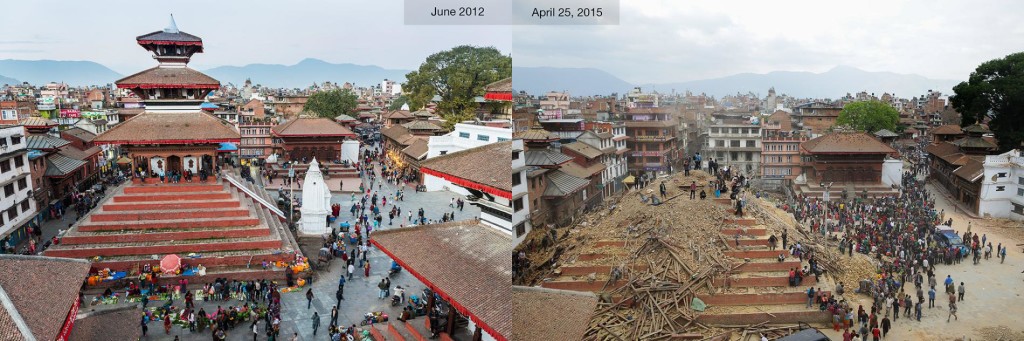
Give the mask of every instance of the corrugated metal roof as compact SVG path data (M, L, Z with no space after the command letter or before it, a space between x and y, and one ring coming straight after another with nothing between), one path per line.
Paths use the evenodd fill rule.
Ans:
M542 196L549 197L562 197L577 192L591 183L588 180L573 176L559 170L556 170L549 173L547 176L548 183Z
M70 144L70 141L48 135L30 135L26 137L27 149L36 150L57 149Z
M563 164L571 160L572 158L561 153L547 149L542 150L529 150L525 152L526 164L532 166L551 166Z
M61 177L73 172L85 164L85 162L83 161L68 157L58 153L57 154L53 154L47 157L47 167L44 176L52 176Z

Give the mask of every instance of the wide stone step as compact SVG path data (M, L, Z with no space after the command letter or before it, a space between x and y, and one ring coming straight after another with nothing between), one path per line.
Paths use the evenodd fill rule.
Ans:
M602 259L625 255L625 253L584 253L577 256L577 261L589 261Z
M91 222L79 225L78 230L86 232L103 231L165 229L177 229L195 227L229 227L252 226L259 224L259 219L254 217L226 217L224 218L210 218L197 220L193 219L157 220L123 222L115 222L97 223Z
M76 258L90 258L96 256L152 255L175 254L186 254L192 252L200 253L210 251L243 250L277 249L282 246L281 240L264 237L254 237L250 238L236 238L201 240L150 242L140 242L121 244L103 244L65 245L45 251L46 256Z
M742 246L756 247L761 246L767 247L769 245L769 241L766 239L744 239L742 236L739 240L739 245ZM735 240L733 239L735 235L727 236L728 246L732 247L736 246Z
M210 200L229 199L232 197L230 193L222 192L182 192L184 193L172 194L158 194L136 195L119 195L114 197L113 201L117 203L146 202L173 201L199 201Z
M243 227L227 229L223 228L186 229L177 231L160 230L150 231L134 231L127 233L119 233L111 231L97 232L77 232L64 236L60 243L70 245L145 242L187 240L203 239L238 238L265 236L270 235L270 229L262 226L255 227Z
M723 221L728 224L733 224L747 226L752 226L757 225L757 220L753 218L725 218ZM734 214L734 210L730 209L729 212Z
M182 263L193 266L201 265L206 266L245 266L250 265L254 268L261 268L263 260L269 263L280 261L289 261L294 260L294 254L270 249L266 250L244 250L218 251L197 253L197 258L189 257L187 252L178 255L182 257ZM153 259L152 255L127 255L125 256L114 256L104 257L102 261L94 263L97 268L109 268L115 271L128 271L137 266L141 268L145 263L154 266L158 265L162 255L157 255L157 259Z
M236 200L213 200L209 201L193 201L181 202L159 203L130 203L126 204L118 203L107 203L102 206L103 211L143 211L160 210L164 211L169 210L188 210L210 208L224 208L239 207L240 203Z
M125 187L124 192L126 194L153 194L183 192L223 192L224 189L223 185L213 184L165 184L167 185L144 186L131 186Z
M402 341L416 341L413 337L404 326L397 326L398 323L404 324L403 322L396 320L391 321L391 316L389 315L389 323L387 323L387 326L389 334L393 340Z
M90 221L95 222L128 221L157 220L180 219L194 219L224 217L244 217L250 214L249 210L233 207L226 209L201 209L197 208L192 210L171 212L155 210L153 211L127 211L99 212L93 213L90 217Z
M698 295L699 298L709 305L738 306L757 305L793 304L806 303L807 299L807 294L803 292L790 292L792 293L766 294L728 294L706 295Z
M824 323L831 322L831 315L826 311L821 311L815 307L814 309L786 311L741 313L712 314L706 313L700 315L696 320L704 324L725 325L736 325L759 324L765 323L770 324Z
M390 335L390 333L386 324L375 324L373 325L364 326L361 328L369 328L373 340L378 341L389 341L393 339Z
M733 277L730 282L731 287L788 287L788 276L776 276L772 277L740 277L742 278ZM811 277L804 278L801 285L816 285L817 283L814 277L810 276ZM719 286L724 286L726 281L724 277L715 278L714 285Z
M407 330L414 340L419 341L426 341L430 334L429 329L425 327L425 325L418 323L417 324L415 320L411 319L404 322L398 321L394 321L394 323L400 324Z
M783 271L787 272L791 269L801 268L801 263L798 261L785 261L783 262L770 262L758 263L754 262L744 263L737 268L736 271L743 272L778 272Z
M735 235L738 231L741 235L762 236L767 236L767 229L763 228L749 228L745 229L737 228L725 228L720 230L722 234L731 235L729 236Z
M779 254L787 254L787 252L783 250L777 250L773 251L767 250L750 250L746 251L725 251L725 255L735 258L740 259L749 258L754 259L758 259L777 258Z

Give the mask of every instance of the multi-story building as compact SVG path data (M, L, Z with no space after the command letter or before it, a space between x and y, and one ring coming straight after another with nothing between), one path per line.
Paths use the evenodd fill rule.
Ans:
M585 131L584 126L584 120L581 118L565 118L561 119L551 119L539 121L540 125L546 130L558 136L563 143L570 143L575 141L577 137Z
M568 92L550 92L540 100L540 110L538 116L542 119L560 119L569 115L570 105L570 98Z
M627 151L626 142L629 138L625 134L625 126L620 123L598 122L587 122L588 131L579 136L577 140L601 151L603 155L601 161L605 166L602 175L602 190L605 197L621 192L624 188L622 181L628 174Z
M979 206L979 214L999 218L1007 218L1018 221L1024 220L1024 155L1020 149L1015 149L1002 154L986 156L983 162L983 170L980 177L981 183L981 196Z
M603 173L607 166L603 162L604 151L582 142L577 141L570 143L561 145L561 153L572 158L572 162L566 164L561 167L561 171L580 179L584 179L590 183L584 189L583 205L589 210L598 204L603 198ZM607 148L610 152L611 145Z
M843 107L839 105L816 101L796 106L795 110L792 117L798 128L809 132L813 136L817 136L823 134L834 125Z
M515 235L515 241L513 245L517 245L523 241L532 228L529 217L530 207L530 201L528 196L527 175L529 171L526 164L525 151L524 143L522 139L513 139L512 144L512 209L513 207L512 219L513 231Z
M26 141L24 137L26 133L25 128L19 125L8 125L0 127L0 184L3 188L3 195L0 199L0 238L6 243L0 243L0 245L17 245L28 236L25 227L29 225L38 208L33 197L33 185Z
M963 132L968 135L949 142L934 142L924 149L930 155L929 172L928 177L937 181L937 185L943 187L953 198L955 202L967 211L976 214L980 212L982 197L989 196L983 192L983 181L996 182L990 178L982 179L986 156L998 150L998 143L986 126L976 124L964 128Z
M762 138L760 175L762 179L792 179L800 175L801 168L800 151L800 143L807 141L809 137L798 130L793 130L790 115L785 111L779 110L763 120L761 125L762 133Z
M666 109L655 107L633 107L624 112L625 120L626 135L632 137L627 142L627 147L630 151L629 171L637 175L646 172L670 172L674 163L678 160L678 146L677 129L678 121L671 116Z
M735 170L749 177L755 177L760 175L760 166L762 145L761 130L760 126L752 124L750 120L745 118L731 115L713 115L714 122L709 125L704 158L707 160L714 159L720 168L727 167L731 170Z
M241 116L241 120L238 125L241 138L239 148L239 157L245 159L256 159L265 160L269 155L273 153L273 138L270 129L277 124L272 120L266 119L257 119L247 116Z

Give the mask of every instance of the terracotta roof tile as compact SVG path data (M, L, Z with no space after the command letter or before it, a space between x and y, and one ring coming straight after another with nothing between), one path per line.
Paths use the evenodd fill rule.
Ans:
M875 134L873 135L880 137L895 137L899 136L899 135L887 129L882 129L873 133Z
M178 144L199 141L212 142L240 142L240 135L231 124L223 121L209 114L199 111L182 113L162 113L144 112L125 121L98 135L93 141L98 144L116 144L139 143L164 144Z
M141 336L141 329L138 325L143 311L136 306L131 306L114 309L91 312L85 316L75 321L71 334L74 340L138 340Z
M596 158L602 155L601 151L593 147L582 142L577 141L571 143L562 145L562 147L573 151L589 159Z
M984 169L983 162L975 158L968 158L965 164L956 169L953 173L957 176L971 182L978 180L984 173Z
M484 86L484 90L488 92L512 92L512 79L513 78L509 77L504 79L493 82Z
M425 139L418 139L407 147L401 151L416 160L423 159L421 158L425 157L428 151L428 141Z
M21 332L15 321L16 318L2 305L0 305L0 340L5 341L19 341L27 339Z
M386 119L409 119L413 118L412 114L408 111L404 110L396 110L384 115L385 120Z
M930 132L930 134L935 135L959 135L964 133L959 125L948 124L950 125L944 125L934 128Z
M964 165L966 162L966 157L955 144L945 142L934 144L932 144L926 147L925 151L953 165Z
M893 148L881 142L872 136L862 132L835 132L809 140L803 143L802 147L808 151L815 153L845 153L868 154L887 154L897 152Z
M392 125L392 126L381 130L380 132L383 136L391 139L397 141L411 134L408 129L401 125Z
M421 163L421 168L425 168L439 172L448 174L480 184L501 190L511 192L512 188L512 170L511 166L512 146L512 141L494 143L431 158Z
M514 137L529 141L533 140L542 141L550 141L559 140L559 136L553 133L543 129L538 129L530 129L524 132L518 133Z
M98 146L94 146L87 149L83 150L77 148L72 145L68 145L61 149L58 153L65 156L75 159L79 160L88 161L89 158L99 153L102 149Z
M51 120L45 118L39 117L30 117L23 119L19 120L19 124L28 127L48 127L57 126L57 123Z
M157 66L153 68L147 69L123 78L115 82L118 88L137 88L144 84L156 84L173 86L176 85L182 86L187 85L205 85L209 87L219 87L219 81L203 73L187 67L175 68Z
M513 334L510 340L515 341L542 340L581 340L589 327L590 319L596 309L598 301L597 296L590 292L559 290L534 287L512 286L512 296Z
M79 291L92 264L85 260L34 256L0 255L0 285L9 297L14 306L37 340L55 340L72 305L78 298ZM10 318L9 312L5 312L0 321ZM9 328L4 326L7 322L0 322L0 328Z
M605 169L606 165L599 163L595 163L589 166L584 166L571 162L562 166L560 170L566 173L575 177L582 178L588 178Z
M469 313L475 321L508 339L512 334L512 315L511 291L512 271L509 256L513 250L511 235L503 233L492 227L482 225L478 219L458 222L385 230L375 233L372 242L430 286L443 297L449 298Z
M434 131L443 129L443 128L430 122L423 120L414 120L416 121L409 122L401 125L411 130L429 130Z
M272 129L274 136L309 136L332 137L356 137L356 134L347 128L328 118L297 118L283 124L275 126Z

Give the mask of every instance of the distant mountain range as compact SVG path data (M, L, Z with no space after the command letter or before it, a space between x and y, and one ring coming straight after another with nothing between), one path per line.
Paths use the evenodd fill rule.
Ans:
M385 79L404 82L408 70L393 70L371 65L335 64L310 58L293 65L267 64L251 64L243 66L222 66L202 71L217 79L223 84L233 83L240 86L249 78L256 84L272 87L299 88L328 81L341 83L348 82L361 86L367 86L376 84ZM103 85L114 82L124 76L98 63L87 61L20 60L0 60L0 84L13 84L25 81L37 86L51 82L64 82L72 86Z
M366 86L377 84L385 79L403 82L409 70L401 70L385 69L374 65L335 64L316 59L307 58L294 65L268 64L251 64L243 66L222 66L203 71L225 84L230 83L241 86L248 77L256 84L273 87L299 88L328 81L341 83L348 82L361 86Z
M929 90L951 93L952 87L960 81L931 79L918 75L887 72L870 72L847 66L838 66L823 73L779 71L764 74L744 73L719 78L672 83L640 84L644 91L657 91L661 93L669 93L674 89L677 94L689 91L719 97L732 94L752 92L765 95L770 87L774 87L777 93L802 98L838 98L850 93L865 91L879 95L886 92L907 98L925 93ZM567 90L572 95L605 95L617 92L621 95L635 86L601 70L589 68L513 67L515 91L524 90L532 94L541 94L551 91Z
M104 85L113 82L123 76L101 64L89 61L66 61L44 60L22 60L6 59L0 61L0 75L36 85L42 85L52 82L63 82L73 86L92 85ZM8 83L5 81L0 81L0 83Z
M21 84L21 82L13 78L7 77L0 75L0 85L7 84L13 85L14 84Z
M612 93L624 94L635 86L603 70L592 68L568 68L546 67L513 67L513 90L517 91L524 90L531 94L541 95L551 91L567 91L573 96L608 95Z

